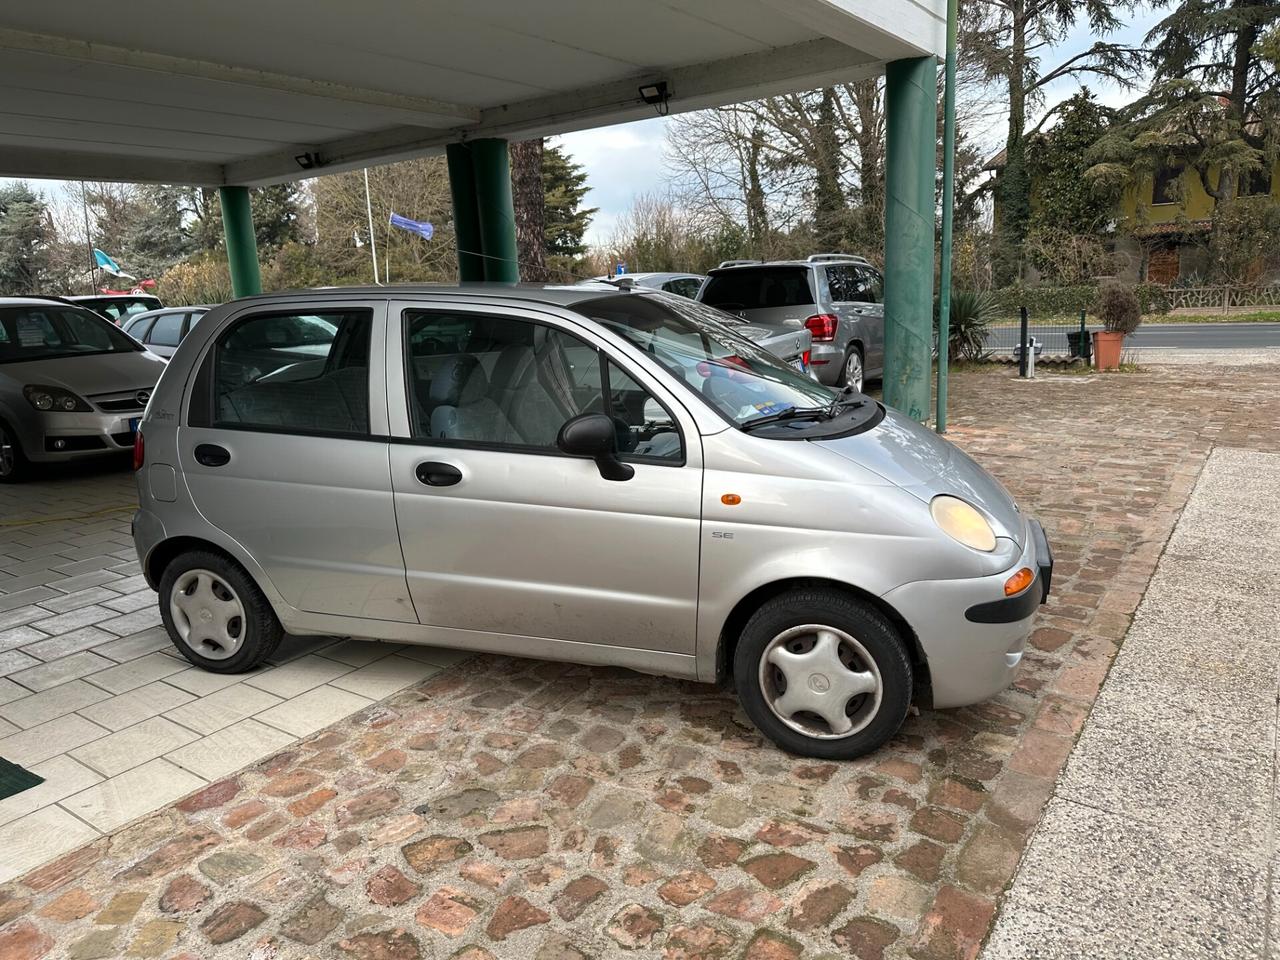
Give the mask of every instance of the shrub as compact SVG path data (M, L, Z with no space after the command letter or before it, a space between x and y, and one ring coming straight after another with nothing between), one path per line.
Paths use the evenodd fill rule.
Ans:
M987 355L986 344L987 328L994 314L995 298L991 293L968 290L952 290L949 307L949 343L948 356L951 361L960 358L968 360L981 360ZM940 317L940 299L935 297L934 309L935 321Z
M1021 306L1026 306L1033 322L1054 318L1077 319L1081 310L1090 310L1097 297L1098 287L1084 284L1065 286L1011 286L995 292L993 296L993 314L999 318L1017 318ZM1163 314L1169 312L1170 306L1167 288L1160 284L1144 283L1133 288L1138 296L1143 314Z
M158 281L157 295L169 306L183 306L195 304L220 304L232 299L230 275L225 258L217 254L212 254L175 265L161 275Z
M1103 324L1106 331L1128 335L1133 333L1141 323L1142 311L1139 299L1132 286L1113 281L1102 284L1094 304L1093 311Z

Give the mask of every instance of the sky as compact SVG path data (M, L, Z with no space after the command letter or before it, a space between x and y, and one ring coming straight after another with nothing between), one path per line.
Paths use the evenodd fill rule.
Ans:
M597 246L610 240L618 221L639 194L664 192L669 185L663 157L667 118L655 118L563 135L554 139L585 168L590 189L584 204L599 209L587 233L587 242ZM1125 16L1128 25L1105 39L1140 46L1147 32L1164 14L1147 3L1140 3L1135 11ZM1060 47L1043 57L1046 69L1089 47L1096 39L1085 21L1074 28ZM1086 82L1103 103L1119 106L1133 94L1115 85L1087 77ZM1081 82L1067 76L1047 88L1046 106L1051 106L1076 92ZM979 139L994 152L1004 142L1004 118L995 114ZM41 181L36 187L48 195L64 189L60 181Z

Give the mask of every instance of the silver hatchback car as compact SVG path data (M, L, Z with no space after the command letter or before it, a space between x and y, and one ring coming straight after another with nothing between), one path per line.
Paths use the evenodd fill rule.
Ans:
M146 411L141 431L134 543L173 642L190 662L215 672L247 671L269 657L284 633L351 636L614 666L706 682L732 679L745 710L764 733L788 751L826 758L851 758L877 748L898 730L913 698L942 708L982 701L1010 683L1053 565L1044 532L991 476L948 442L867 397L835 394L736 333L717 311L681 297L644 289L473 287L320 290L242 299L211 310L181 343Z

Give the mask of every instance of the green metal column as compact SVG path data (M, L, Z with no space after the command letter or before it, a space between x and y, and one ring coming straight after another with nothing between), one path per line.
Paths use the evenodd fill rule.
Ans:
M947 431L951 287L952 289L952 253L954 201L955 106L956 91L958 0L949 0L946 39L946 54L944 102L943 188L939 278L938 360L936 396L935 429L940 435Z
M483 246L485 280L492 282L515 283L519 281L518 256L508 146L506 139L486 138L471 141L471 156Z
M933 57L891 61L886 70L887 141L886 146L885 288L885 364L883 384L885 402L918 421L925 422L930 408L933 310L937 89L937 62Z
M446 146L446 154L452 200L460 282L479 282L485 279L483 248L470 143L453 143Z
M219 188L219 197L223 220L224 234L233 295L238 298L261 293L261 278L248 188L243 186L224 186Z

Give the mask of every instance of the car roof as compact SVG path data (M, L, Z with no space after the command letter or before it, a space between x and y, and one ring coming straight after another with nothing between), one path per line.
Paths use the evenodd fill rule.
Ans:
M626 288L604 283L596 285L560 285L487 283L447 284L395 284L376 286L352 286L307 288L246 297L232 302L247 305L255 302L274 303L289 299L312 300L327 296L364 297L371 299L400 299L415 296L453 298L461 300L498 298L560 306L568 306L589 300L610 297L626 292ZM637 295L662 295L660 291L650 288L634 287L630 292Z
M0 297L0 306L19 306L37 304L60 303L66 305L72 298L49 295L24 295L22 296L8 296Z
M824 259L796 259L735 262L716 267L709 271L709 276L735 271L778 267L801 268L812 268L829 266L850 265L869 267L876 269L874 264L864 258L860 258L853 255L831 257Z
M110 294L74 295L60 299L65 299L75 302L93 300L102 300L132 298L134 299L144 297L157 300L159 299L155 294L143 293L139 294L129 293L114 293Z
M183 306L169 306L137 313L127 318L127 322L134 322L141 319L159 316L174 313L183 313L195 311L208 311L213 309L215 305L203 304Z

